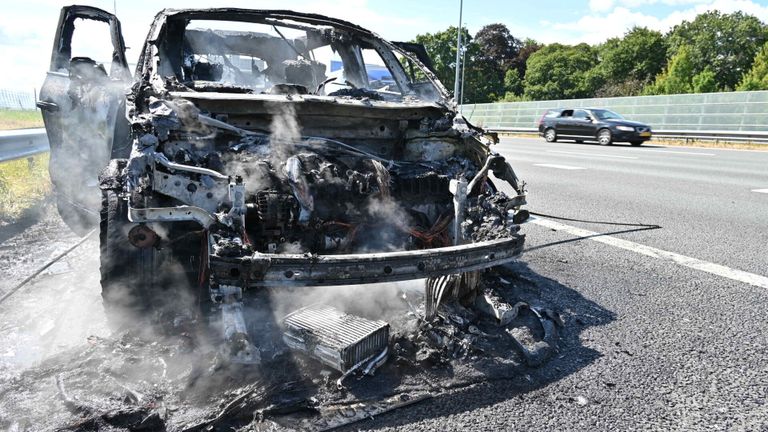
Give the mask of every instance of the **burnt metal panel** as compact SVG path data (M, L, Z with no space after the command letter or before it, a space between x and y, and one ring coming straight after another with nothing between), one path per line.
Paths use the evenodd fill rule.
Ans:
M261 254L257 253L249 257L222 257L215 255L210 256L211 275L220 283L233 284L242 283L252 287L321 286L344 285L402 281L479 270L514 261L522 252L525 235L517 235L513 237L449 247L396 252L328 255ZM232 280L232 274L238 274L243 280Z
M290 348L300 351L343 373L348 371L360 363L370 359L379 354L387 347L389 335L389 324L382 321L374 321L341 312L329 306L321 305L313 305L301 309L290 314L284 318L283 324L285 328L283 339Z

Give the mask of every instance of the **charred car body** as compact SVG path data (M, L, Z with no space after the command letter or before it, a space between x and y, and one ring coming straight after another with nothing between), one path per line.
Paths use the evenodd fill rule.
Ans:
M240 302L249 291L263 287L342 285L426 278L477 271L507 262L521 254L524 237L517 232L526 216L524 188L505 159L489 149L496 138L465 122L428 66L422 52L406 44L393 44L354 24L317 15L291 12L231 9L165 10L156 16L132 78L128 72L119 21L111 14L91 7L73 6L63 8L53 51L51 67L40 97L52 152L51 172L62 216L75 230L100 223L102 287L106 304L153 309L156 299L169 296L167 278L173 267L185 272L192 292L221 309L226 338L239 347L233 355L247 361L258 354L249 344ZM110 28L113 52L110 70L92 59L73 56L71 40L79 21L101 21ZM489 178L490 174L512 185L514 196L498 192Z

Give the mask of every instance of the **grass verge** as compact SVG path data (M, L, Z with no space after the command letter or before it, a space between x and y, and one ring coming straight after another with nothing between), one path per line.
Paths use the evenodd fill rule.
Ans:
M20 217L28 210L42 203L48 196L52 190L48 172L49 154L45 153L31 157L0 163L0 225L11 223Z
M43 127L43 121L40 111L36 110L10 110L0 109L0 130L5 130Z

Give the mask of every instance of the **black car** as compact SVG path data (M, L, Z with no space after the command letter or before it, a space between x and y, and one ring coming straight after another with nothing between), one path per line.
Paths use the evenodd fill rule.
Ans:
M547 142L554 142L560 139L572 139L579 143L588 140L595 140L602 145L609 145L615 142L628 142L635 147L650 139L652 135L650 126L642 123L627 120L617 113L604 109L582 108L580 109L551 109L544 113L538 124L539 134L545 138Z

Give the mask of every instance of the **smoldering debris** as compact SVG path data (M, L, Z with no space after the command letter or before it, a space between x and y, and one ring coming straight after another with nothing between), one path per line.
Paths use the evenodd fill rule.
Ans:
M107 337L90 337L85 345L60 353L10 379L0 382L0 427L21 430L167 430L194 431L248 428L252 430L328 430L433 397L446 391L484 381L515 378L525 374L528 367L541 366L556 349L557 328L563 323L557 314L537 304L536 286L499 267L477 275L477 287L471 291L454 291L444 297L432 318L426 319L423 282L351 288L342 286L320 295L323 290L265 291L246 304L249 328L262 352L261 365L235 365L222 356L209 335L186 328L166 331L163 335L127 332ZM332 305L339 313L385 319L390 325L387 360L373 375L350 374L339 389L336 383L342 372L284 344L282 318L288 313L319 301ZM492 307L476 307L490 297ZM335 295L347 289L347 295Z
M312 305L298 310L288 315L283 321L284 332L283 341L294 350L300 351L337 370L343 374L338 383L347 375L366 364L366 374L370 372L377 363L385 361L389 336L389 324L383 321L374 321L341 312L331 307L320 305Z

